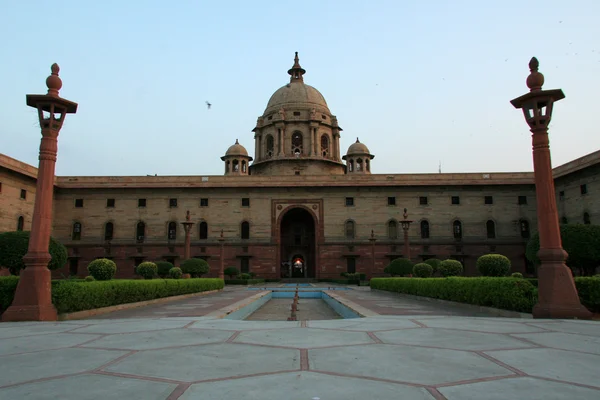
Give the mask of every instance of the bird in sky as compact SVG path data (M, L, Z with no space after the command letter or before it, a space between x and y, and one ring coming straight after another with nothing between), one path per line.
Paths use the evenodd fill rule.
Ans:
M212 104L210 102L206 101L207 109L209 109L210 111Z

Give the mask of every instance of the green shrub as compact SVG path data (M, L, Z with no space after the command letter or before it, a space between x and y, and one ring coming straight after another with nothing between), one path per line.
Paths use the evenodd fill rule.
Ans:
M239 275L239 270L235 267L227 267L224 271L224 275L226 275L230 277L230 279L233 279L235 277Z
M394 259L386 268L387 270L383 270L393 276L404 276L412 274L413 270L413 263L409 259L403 258Z
M511 267L511 263L509 259L505 256L500 254L488 254L480 256L477 260L476 265L479 272L482 276L498 277L502 277L508 275Z
M438 271L442 277L446 277L453 276L457 276L461 275L463 271L463 267L461 262L457 260L450 259L440 262L438 267Z
M182 262L181 267L183 273L189 274L193 278L197 278L208 273L209 271L209 267L208 263L204 260L199 258L191 258Z
M174 267L170 269L168 274L170 278L175 279L181 279L183 274L182 270L178 267Z
M95 281L94 277L90 275L89 275L85 277L84 280L84 281L88 282Z
M169 272L174 266L173 264L167 261L157 261L153 263L156 264L157 268L157 275L162 278L169 276Z
M107 280L111 280L114 276L117 268L115 263L111 260L104 258L100 258L102 259L97 259L89 263L87 268L90 275L96 280L103 281Z
M252 277L250 278L254 278L258 275L254 272L249 272L249 275Z
M371 279L371 288L376 289L446 300L482 306L491 307L527 313L531 313L533 307L537 301L537 289L526 280L519 280L507 277L503 278L481 277L476 278L456 277L446 278L413 278L409 279L397 278L377 278Z
M136 273L144 278L149 280L154 278L157 274L157 266L155 263L151 262L141 262L136 268Z
M518 272L514 272L516 273L512 273L511 276L512 278L516 278L521 279L523 278L523 275L520 273Z
M343 272L341 273L340 274L341 277L346 277L348 274L348 272Z
M246 280L251 279L251 275L247 273L241 273L239 277L241 278L239 279Z
M433 274L433 267L430 265L426 263L418 263L414 265L413 270L413 274L418 277L423 278L428 278L432 276Z
M19 276L7 276L5 277L0 277L0 312L2 312L8 308L12 303L18 282L19 282Z
M360 280L360 274L356 273L346 273L346 275L345 276L348 281L355 282Z
M575 283L579 296L581 303L585 306L591 311L595 313L600 313L600 277L575 277Z
M23 262L23 258L27 252L28 248L30 233L29 231L16 231L14 232L5 232L0 234L0 266L9 269L10 273L14 275L19 275L20 270L26 268ZM49 251L51 259L47 267L51 270L55 270L61 268L66 264L68 256L66 247L52 237L51 236L49 244Z
M359 275L359 279L362 281L366 280L366 274L364 273L360 273Z
M442 261L438 259L434 258L431 258L426 260L423 262L433 267L433 274L436 274L438 271L439 265Z

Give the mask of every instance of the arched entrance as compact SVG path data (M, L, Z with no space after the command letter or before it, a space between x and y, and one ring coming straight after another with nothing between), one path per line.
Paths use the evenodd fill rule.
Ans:
M280 231L280 261L281 259L280 274L281 278L315 278L316 273L315 228L315 222L311 213L303 208L293 208L286 212L281 220Z

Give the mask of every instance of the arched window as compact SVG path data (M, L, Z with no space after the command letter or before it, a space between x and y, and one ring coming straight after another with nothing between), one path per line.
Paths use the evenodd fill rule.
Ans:
M199 224L199 238L202 239L207 239L208 237L208 227L207 222L203 221Z
M591 224L591 221L590 216L588 212L584 212L583 216L583 220L584 224Z
M113 238L114 226L112 222L107 222L105 225L104 236L104 240L107 241L112 240Z
M228 173L230 170L230 161L226 161L225 164L225 173Z
M426 220L424 220L420 222L421 234L421 238L423 239L427 239L430 237L429 226L429 222Z
M271 158L274 154L274 139L272 135L267 135L266 140L266 156L267 158Z
M73 225L72 230L72 240L79 240L81 239L81 235L82 227L81 223L77 222L76 221Z
M324 133L321 137L321 152L323 157L328 157L330 152L329 149L329 139L327 135L325 134Z
M239 161L236 159L234 159L232 164L233 166L233 172L239 172Z
M529 238L530 236L530 231L529 222L526 220L521 220L519 221L520 229L520 233L522 238Z
M249 239L250 237L250 227L249 222L245 221L244 220L241 224L241 239Z
M17 227L17 231L23 231L24 229L24 218L23 216L19 216L18 218Z
M490 239L492 239L496 237L496 231L495 222L492 220L488 220L486 223L487 238Z
M177 230L177 223L172 221L173 222L169 222L168 227L168 240L176 240Z
M388 238L391 239L397 239L398 237L398 229L397 222L394 220L390 220L388 223Z
M247 168L247 164L245 160L243 160L242 163L242 172L245 173L246 173Z
M291 148L292 152L295 156L299 156L303 154L303 138L301 133L299 132L294 132L292 136L292 144L291 142L292 147Z
M455 220L453 223L453 235L455 239L461 239L462 237L463 232L462 231L462 224L459 220Z
M354 162L351 158L351 160L349 160L348 165L348 170L349 172L353 172L354 168Z
M363 170L362 165L362 160L360 157L358 160L357 158L356 165L356 172L358 172Z
M137 225L136 228L136 240L139 244L140 243L144 242L145 238L145 223L140 221Z
M346 239L354 239L355 237L355 225L354 221L348 220L350 221L346 221L345 226L345 235Z

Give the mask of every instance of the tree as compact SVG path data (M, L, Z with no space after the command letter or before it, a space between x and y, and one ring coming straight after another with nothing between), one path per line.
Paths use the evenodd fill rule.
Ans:
M589 276L594 275L595 270L600 263L600 226L596 225L572 224L560 225L560 230L563 248L569 254L566 263L573 271L577 270L580 275ZM537 253L540 247L539 238L539 234L537 231L530 239L526 248L526 257L530 261L537 267L540 262Z
M411 275L413 271L413 263L409 259L403 258L397 258L392 261L384 270L384 272L388 273L392 276L404 276Z
M0 266L9 269L10 273L14 275L19 275L21 269L26 268L23 262L23 258L27 252L28 248L30 233L29 231L16 231L14 232L5 232L0 234ZM49 251L51 259L47 267L51 270L55 270L61 268L66 264L68 256L66 247L51 236L49 244Z

